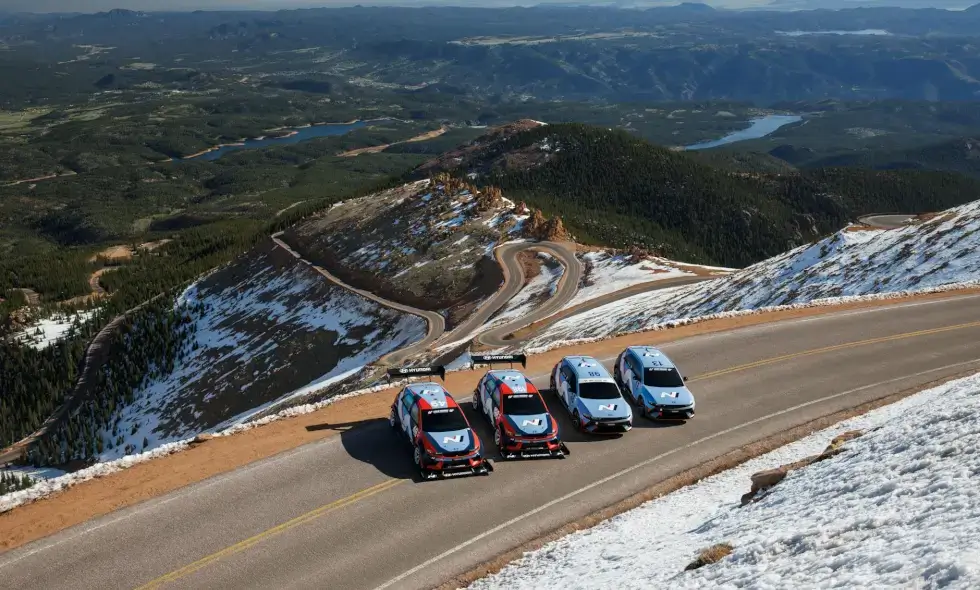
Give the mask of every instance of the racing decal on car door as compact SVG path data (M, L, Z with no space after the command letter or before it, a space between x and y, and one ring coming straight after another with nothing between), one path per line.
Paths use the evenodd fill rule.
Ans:
M559 368L558 375L558 391L560 398L564 400L567 405L571 406L571 397L569 394L569 385L564 371Z
M601 411L615 411L617 407L617 404L611 404L605 405L601 404L599 405L598 406L598 410Z

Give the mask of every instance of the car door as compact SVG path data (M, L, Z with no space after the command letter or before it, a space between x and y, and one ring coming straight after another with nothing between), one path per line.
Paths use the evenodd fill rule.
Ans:
M643 385L642 382L643 370L639 362L630 354L627 359L627 372L623 381L627 383L627 388L635 401L639 402L642 398Z
M400 428L407 436L410 431L410 419L408 402L410 398L406 389L401 392L398 396L396 403L396 410L398 414Z
M573 409L577 395L577 385L575 375L567 366L562 366L560 370L560 376L559 391L563 400L568 408Z
M409 421L411 425L408 435L413 444L417 444L420 433L420 409L417 400L414 400L410 408L410 419Z
M481 383L480 394L481 398L480 401L482 412L493 425L493 411L491 393L497 382L488 374Z
M501 402L499 382L497 380L493 380L491 385L489 388L489 396L488 411L491 422L496 428L501 412Z
M628 389L630 388L630 372L631 368L630 361L631 356L628 350L623 352L617 360L617 368L619 375L619 377L624 386Z

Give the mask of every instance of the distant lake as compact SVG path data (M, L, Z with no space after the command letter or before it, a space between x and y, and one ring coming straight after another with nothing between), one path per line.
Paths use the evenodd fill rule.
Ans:
M882 36L889 36L893 35L889 31L880 29L865 29L863 30L838 30L816 31L804 31L800 30L794 31L775 31L776 34L795 37L799 36L816 35L859 35Z
M719 139L694 144L684 147L685 150L698 150L712 148L746 140L762 138L774 132L783 126L801 121L803 117L796 115L778 115L772 114L750 120L750 124L748 128L731 133Z
M299 143L316 138L343 135L354 129L366 126L373 121L357 121L349 124L325 124L289 129L277 130L277 132L286 132L292 134L287 136L247 139L239 145L225 145L204 153L185 158L182 160L197 160L214 161L231 152L249 149L256 149L279 145L287 145Z

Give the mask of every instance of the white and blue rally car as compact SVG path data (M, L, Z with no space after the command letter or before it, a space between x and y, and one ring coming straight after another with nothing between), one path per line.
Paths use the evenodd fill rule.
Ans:
M576 427L582 431L590 433L611 432L625 432L631 430L633 416L630 406L623 397L614 379L597 360L589 356L566 356L554 367L550 379L551 386L570 414Z
M616 381L640 409L641 415L654 419L688 420L695 415L695 399L685 384L686 377L682 377L674 363L660 350L651 346L631 346L622 351L615 361L614 376Z

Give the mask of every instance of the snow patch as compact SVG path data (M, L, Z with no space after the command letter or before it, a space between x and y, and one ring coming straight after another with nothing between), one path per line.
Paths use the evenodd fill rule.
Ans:
M528 553L499 572L468 587L475 590L562 588L816 588L980 587L980 569L974 546L980 535L980 492L975 479L980 463L980 374L947 383L836 425L620 515L587 530L576 532ZM742 508L739 497L750 489L750 475L820 453L835 436L848 430L865 430L864 436L846 443L844 454L793 472L760 500ZM717 564L686 572L684 568L701 549L723 542L733 545L734 552Z
M605 252L590 252L582 255L583 261L591 268L586 279L588 284L581 286L574 297L562 309L566 309L596 298L640 284L687 276L694 276L693 272L685 271L658 259L650 259L632 263L630 256L616 255Z
M12 335L11 340L41 351L55 344L67 337L73 328L79 328L93 318L98 311L95 310L66 313L57 313L51 316L36 321L28 326L23 330Z

